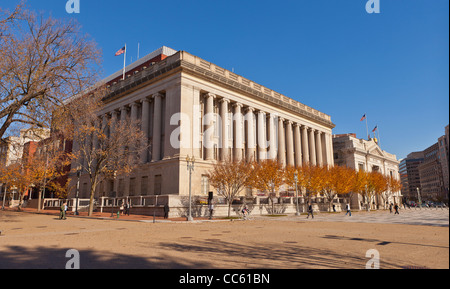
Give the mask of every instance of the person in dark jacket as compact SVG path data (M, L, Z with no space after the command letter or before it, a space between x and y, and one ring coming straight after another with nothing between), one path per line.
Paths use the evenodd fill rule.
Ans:
M164 219L168 219L168 217L170 209L168 204L166 203L164 206Z
M313 220L314 218L313 209L311 203L309 203L308 206L308 213L307 217L308 219L311 214L312 218Z

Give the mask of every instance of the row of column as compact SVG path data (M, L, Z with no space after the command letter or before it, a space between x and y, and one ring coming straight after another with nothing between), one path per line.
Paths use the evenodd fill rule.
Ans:
M306 125L271 114L240 103L232 103L226 98L217 98L213 93L206 93L204 97L204 107L203 114L205 122L203 138L204 144L204 160L214 160L214 144L221 146L221 153L218 159L224 160L228 158L239 160L245 157L247 161L267 159L276 159L285 166L300 166L304 163L309 163L313 165L332 165L332 151L331 134L310 127ZM214 99L217 99L217 103L220 109L221 129L218 144L212 131L214 124ZM229 132L230 127L228 113L231 104L233 116L231 119L234 123L232 148L230 147ZM245 131L243 118L244 117L247 124Z
M124 122L128 119L128 114L132 122L138 120L139 105L141 108L141 117L140 122L142 131L144 136L142 140L144 147L148 147L151 142L150 150L146 149L141 152L140 159L141 164L151 161L156 161L161 160L161 156L162 152L161 148L162 132L162 125L163 109L162 104L164 96L162 93L156 93L149 98L145 97L138 102L134 102L105 114L102 117L102 128L106 130L109 122L109 135L113 136L117 121ZM151 103L153 100L153 109L151 112ZM150 129L152 129L152 134L150 138ZM152 154L149 156L149 151ZM153 117L150 119L151 114Z
M201 130L203 159L208 160L218 159L223 160L230 158L241 161L244 157L247 161L269 159L276 159L285 166L300 166L304 163L309 163L313 165L332 165L332 146L330 133L318 130L296 121L282 118L275 114L256 109L251 106L236 102L232 102L226 98L219 98L210 92L199 96L203 99L204 105ZM144 150L140 156L141 163L146 163L152 161L158 161L162 159L162 137L169 137L171 133L162 131L170 125L163 123L164 115L163 105L164 93L155 93L149 98L145 97L141 100L122 107L118 110L114 110L102 116L102 125L105 130L110 122L109 132L112 136L117 121L125 122L129 114L130 120L138 120L139 114L139 105L141 109L141 129L144 135L143 142L144 146L149 146L151 150ZM219 110L220 121L220 128L214 128L215 119L216 115L214 109L215 100ZM230 108L232 114L231 121L229 117ZM214 137L220 132L219 138ZM232 141L228 138L230 133ZM96 140L92 140L95 146ZM233 131L232 136L229 129ZM220 150L215 151L218 146Z

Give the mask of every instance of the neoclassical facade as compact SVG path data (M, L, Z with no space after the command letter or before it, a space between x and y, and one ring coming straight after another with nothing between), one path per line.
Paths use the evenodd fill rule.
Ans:
M105 126L110 120L121 121L128 117L141 121L141 129L145 136L144 142L150 147L140 155L140 163L130 176L119 176L114 180L105 180L100 186L97 197L111 196L111 192L117 192L117 197L132 196L163 195L189 195L189 178L186 156L194 157L195 161L192 179L192 194L197 195L205 195L214 189L209 185L208 173L215 161L223 160L227 158L251 160L276 159L284 165L300 166L307 162L317 165L333 165L332 129L336 126L331 122L330 116L184 51L177 51L164 47L127 67L126 80L121 80L123 73L119 72L106 79L111 91L104 101L104 106L99 116ZM88 197L88 176L82 176L80 182L80 197Z
M333 141L334 161L336 165L349 167L359 171L361 170L369 172L376 171L386 176L390 176L397 180L400 180L399 167L400 161L397 160L396 155L387 152L381 149L375 139L371 139L367 140L363 139L358 139L355 134L333 135ZM354 194L351 204L352 208L358 209L362 209L362 198L360 195ZM394 192L392 197L388 202L398 203L401 204L402 200L401 192ZM372 207L375 208L384 207L383 201L379 198L375 200L376 204Z

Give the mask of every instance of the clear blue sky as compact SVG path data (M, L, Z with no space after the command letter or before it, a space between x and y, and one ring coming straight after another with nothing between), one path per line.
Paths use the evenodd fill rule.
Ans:
M65 10L66 0L29 1L29 6L35 10L47 12L58 18L76 18L83 27L83 31L94 38L103 52L103 78L121 69L124 59L112 55L126 43L128 47L128 64L131 57L136 61L138 41L142 56L164 45L177 50L184 50L223 67L265 86L330 115L336 126L332 133L356 133L359 138L366 137L366 125L359 120L363 114L367 114L370 131L378 124L382 149L395 154L399 160L412 151L422 150L431 145L442 135L449 120L449 0L380 0L381 14L368 14L365 9L366 0L295 0L291 1L239 0L173 0L169 1L139 0L126 1L110 0L80 0L82 13L68 15ZM19 0L0 0L0 7L12 8Z

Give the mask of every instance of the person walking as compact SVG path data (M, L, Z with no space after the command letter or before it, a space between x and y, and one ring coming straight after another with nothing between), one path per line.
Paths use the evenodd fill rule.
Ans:
M314 218L313 209L311 203L309 203L308 206L308 211L307 220L311 214L312 218L313 220Z
M131 206L129 202L129 200L127 200L127 202L125 204L124 208L125 212L124 210L124 215L128 215L129 217L130 213L130 210Z
M246 204L242 210L243 218L245 220L249 219L248 218L249 212L247 205Z
M346 206L346 214L344 215L348 216L347 215L351 216L351 208L349 203L347 203Z
M399 207L397 203L394 205L395 213L393 214L399 214Z
M212 220L213 213L214 209L214 203L213 205L212 200L209 205L209 210L210 216L209 214L209 219Z
M164 206L164 219L168 219L168 217L170 209L168 204L166 203Z
M389 206L390 213L392 213L393 206L392 201Z
M67 207L67 203L63 203L60 208L60 214L59 219L62 220L66 220L66 213Z

